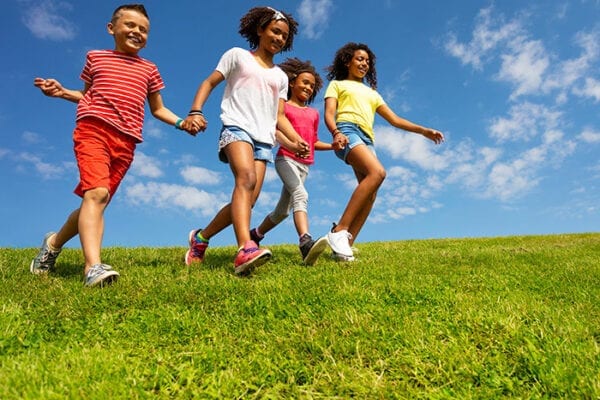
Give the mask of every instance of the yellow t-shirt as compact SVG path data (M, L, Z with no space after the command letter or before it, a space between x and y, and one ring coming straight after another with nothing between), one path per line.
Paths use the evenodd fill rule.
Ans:
M332 97L337 99L336 122L349 122L357 124L374 142L374 137L373 126L375 117L375 113L378 107L385 104L385 102L379 93L363 83L349 80L332 80L327 87L324 98Z

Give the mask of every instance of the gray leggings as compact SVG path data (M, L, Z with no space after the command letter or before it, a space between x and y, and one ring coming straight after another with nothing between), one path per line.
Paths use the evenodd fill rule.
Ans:
M308 200L308 193L304 187L304 183L309 171L309 166L284 156L278 156L275 161L275 168L284 185L281 192L280 198L274 210L268 216L273 223L277 224L284 220L289 214L292 208L295 212L302 211L307 212Z

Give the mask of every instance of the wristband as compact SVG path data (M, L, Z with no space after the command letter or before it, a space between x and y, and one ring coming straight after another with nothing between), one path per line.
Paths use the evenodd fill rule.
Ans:
M178 118L174 125L176 129L182 130L181 126L182 122L183 124L183 119L179 118Z
M199 115L203 116L204 115L201 109L191 109L188 114L188 116Z
M342 132L338 129L334 129L332 132L332 136L335 137L336 135L341 133Z

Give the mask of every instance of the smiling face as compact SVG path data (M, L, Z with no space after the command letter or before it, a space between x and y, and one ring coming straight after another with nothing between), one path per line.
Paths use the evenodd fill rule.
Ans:
M281 20L272 20L264 29L258 28L259 44L258 49L262 50L274 55L282 51L288 39L289 33L289 26L285 20L279 19Z
M368 53L364 50L356 50L351 60L347 65L348 69L348 79L350 80L363 81L363 79L368 72L370 67L370 62Z
M290 100L300 105L305 105L313 94L316 82L315 77L312 73L308 72L302 72L292 81L291 81L289 85L291 89L291 93Z
M121 52L131 55L135 55L146 46L149 29L149 20L142 14L136 10L124 9L119 11L118 17L109 23L107 27L109 34L113 35L115 42L115 50Z

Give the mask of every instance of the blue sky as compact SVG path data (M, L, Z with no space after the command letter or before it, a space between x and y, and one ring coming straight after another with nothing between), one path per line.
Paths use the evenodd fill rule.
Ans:
M392 109L409 120L443 131L447 141L438 147L418 136L389 127L381 118L375 124L377 152L388 173L373 211L357 242L460 237L477 237L600 231L600 0L543 1L463 1L457 2L388 0L369 2L350 0L273 1L267 4L236 0L224 2L151 0L144 3L150 15L151 27L148 46L139 54L157 63L167 86L162 92L166 105L178 114L186 115L198 85L214 68L222 52L233 46L248 47L237 32L240 17L253 5L269 5L292 13L300 24L293 51L276 56L278 62L289 56L310 59L321 72L332 61L335 51L348 41L367 43L376 54L379 90ZM45 97L31 84L35 76L56 78L69 88L81 88L80 73L87 50L113 48L113 41L104 28L119 1L86 2L70 0L10 0L3 2L1 52L3 56L0 107L1 222L0 247L37 247L46 231L58 229L70 211L78 207L80 199L72 193L78 177L72 150L75 104ZM189 229L203 226L229 198L233 182L228 166L219 162L216 153L222 85L215 90L204 108L210 126L205 134L192 138L148 116L144 128L145 142L138 147L133 166L106 212L105 246L185 246ZM323 234L339 217L355 184L351 170L328 152L319 152L307 182L311 231L316 236ZM271 166L252 220L257 225L278 199L281 184ZM265 239L265 243L297 243L290 218ZM234 245L233 232L230 228L212 239L214 245ZM323 115L323 90L314 105ZM321 123L320 138L329 141L329 134ZM68 245L79 246L77 238Z

